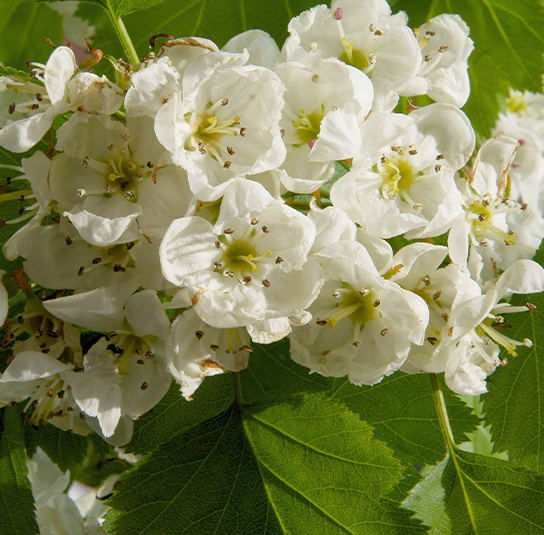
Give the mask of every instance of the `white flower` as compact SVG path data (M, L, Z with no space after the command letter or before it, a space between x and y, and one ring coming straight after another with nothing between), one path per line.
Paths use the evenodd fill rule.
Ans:
M247 60L247 56L234 56L230 54L217 52L207 54L190 62L182 81L183 99L177 93L160 109L156 116L155 131L159 140L172 155L172 161L187 170L190 187L196 197L205 201L213 201L222 196L227 186L237 177L252 175L276 168L282 163L285 157L285 147L282 142L278 123L281 115L283 86L274 73L262 67L238 64Z
M73 117L58 130L58 149L64 151L53 159L48 180L52 197L56 200L56 210L66 215L83 238L92 245L104 247L141 239L141 233L149 235L158 229L166 229L172 220L185 215L193 210L196 204L190 192L185 172L170 163L169 156L153 134L153 119L142 117L129 119L126 126L105 116L95 117L82 115Z
M467 101L470 91L467 60L474 47L472 40L468 37L469 29L465 23L458 15L446 14L441 14L422 25L419 29L415 31L421 49L422 63L417 76L403 93L408 96L426 94L437 102L453 104L458 107L462 107Z
M37 519L41 535L84 535L88 533L76 504L64 493L70 482L70 472L63 473L49 458L39 446L32 458L27 461L29 472L29 478L35 503Z
M360 126L363 137L361 152L354 158L351 171L339 179L331 188L331 199L334 205L346 211L351 217L371 234L385 238L407 233L407 238L438 236L448 230L456 218L462 213L461 200L454 182L454 172L466 163L472 152L475 140L473 130L466 116L455 106L444 104L433 104L413 112L408 116L393 114L374 114Z
M485 294L481 294L476 286L470 287L465 285L462 291L456 296L448 322L448 339L443 339L444 351L449 352L446 370L446 382L451 389L460 394L474 395L486 392L485 377L494 371L501 362L498 358L500 346L506 349L509 354L516 356L515 348L519 345L532 346L532 341L525 339L519 342L503 334L501 326L504 321L503 314L531 311L534 307L529 303L525 306L516 307L498 301L513 294L541 293L544 289L544 269L535 262L528 260L519 260L506 269L494 285Z
M263 320L300 315L313 300L321 284L320 268L313 262L307 262L307 254L314 240L315 228L312 222L302 214L273 199L260 184L250 181L238 180L228 188L223 198L216 226L198 216L175 220L166 233L160 248L161 262L165 278L177 286L186 285L196 311L202 319L211 325L220 328L238 327L253 324L255 328Z
M167 369L178 383L184 398L190 399L195 390L200 386L205 377L229 371L236 372L246 368L251 350L248 332L242 328L218 329L207 324L195 313L194 308L186 311L176 319L166 346Z
M406 25L406 17L402 12L392 17L389 5L383 0L333 0L330 10L324 5L317 6L292 19L288 28L291 35L284 44L283 53L287 60L298 60L301 53L317 54L324 58L336 57L348 64L356 67L371 77L375 93L373 111L392 111L398 99L398 94L415 76L421 64L421 57L418 44L411 29Z
M324 375L338 377L348 375L351 382L358 384L375 384L398 369L406 359L412 343L422 345L429 316L426 304L420 297L381 277L364 247L354 241L342 241L321 250L315 257L319 260L327 277L319 295L309 310L313 317L311 322L304 326L295 328L290 336L292 358L297 362Z
M299 62L281 63L274 69L287 89L284 95L285 102L280 123L282 130L282 138L287 148L287 156L281 167L286 172L281 175L284 185L291 191L299 193L310 193L316 190L333 175L336 160L351 158L359 151L361 140L359 133L358 116L362 122L370 111L373 97L372 84L367 76L356 68L340 63L334 59L323 60L318 57L308 55L300 58Z
M458 187L463 195L464 213L453 223L448 239L451 259L464 269L469 268L474 279L484 285L486 281L497 279L497 266L504 270L516 260L533 257L544 236L544 220L531 208L526 205L521 206L516 202L508 198L508 176L510 167L518 146L517 140L503 136L498 136L483 144L477 156L471 181L457 179Z
M0 146L17 153L27 151L39 141L51 126L56 116L71 111L79 111L91 114L113 114L122 104L122 97L116 93L118 89L104 77L100 78L92 73L79 73L72 79L77 69L74 53L68 47L60 46L53 51L45 66L37 64L33 77L38 81L33 81L31 77L1 77L0 85L1 102L10 102L6 107L8 114L1 122L3 127L0 131Z
M126 415L135 418L146 412L160 400L168 389L170 379L164 371L164 345L170 330L170 325L161 303L155 292L147 290L131 295L138 283L120 285L48 301L44 305L51 313L60 318L69 318L76 324L100 332L110 332L109 340L103 337L90 348L83 360L84 373L71 374L70 381L73 396L81 410L91 417L97 417L102 431L106 439L114 434L122 416Z

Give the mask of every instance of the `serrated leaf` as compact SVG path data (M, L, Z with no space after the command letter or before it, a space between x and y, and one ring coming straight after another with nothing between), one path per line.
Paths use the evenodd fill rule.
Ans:
M0 32L4 46L0 48L0 63L19 69L25 69L27 60L45 63L53 50L52 46L45 41L46 37L59 46L63 39L62 16L50 8L44 3L29 2L25 3L9 2L0 2Z
M509 0L426 0L422 2L414 2L410 0L400 0L394 3L395 9L404 10L408 13L410 26L414 28L440 13L452 13L459 14L470 28L470 36L473 40L475 48L469 59L469 74L471 85L470 97L464 109L470 119L475 130L482 136L489 136L498 115L499 107L497 93L507 94L509 86L520 90L541 91L544 47L544 36L542 32L544 25L544 8L540 0L519 0L514 3Z
M397 372L376 385L358 387L341 378L335 381L332 398L343 402L350 409L375 428L375 436L389 445L395 452L395 456L406 463L421 464L434 464L444 457L446 449L433 400L432 389L428 374L409 375L401 372ZM475 430L480 421L459 398L445 387L443 391L447 407L449 420L456 440L462 442L466 440L466 434Z
M29 425L25 425L24 432L26 445L29 457L33 455L39 446L56 465L64 472L69 469L82 462L87 452L88 446L88 437L76 434L69 434L62 430L52 425L43 425L36 429Z
M14 535L32 535L40 533L35 516L34 501L28 476L28 469L26 463L26 454L23 437L20 411L13 407L7 407L0 411L0 533Z
M308 0L271 0L264 2L257 0L188 0L181 2L174 0L166 0L152 10L129 15L124 19L124 23L138 53L142 56L148 53L148 43L151 36L161 33L167 33L175 37L196 36L211 39L220 47L237 34L250 29L260 29L269 33L281 47L287 35L287 25L292 17L313 6L315 2ZM123 55L123 50L108 25L98 26L93 41L94 45L112 55ZM91 5L77 12L86 18L94 21Z
M429 535L522 535L544 533L544 476L519 467L511 462L484 456L455 449L453 458L448 456L431 471L423 481L416 486L404 505L416 511L418 517L431 527Z
M232 406L224 413L194 428L189 432L164 445L126 475L108 503L113 509L108 513L104 529L114 535L175 534L288 534L292 535L339 534L415 534L424 532L408 513L380 495L391 490L400 477L400 466L386 446L372 438L371 428L342 406L317 395L304 397L294 397L272 405Z
M234 396L233 380L231 374L222 374L206 378L206 379L193 396L193 401L188 401L182 397L177 384L173 382L168 392L156 406L143 418L135 422L133 436L130 442L124 447L127 452L139 454L147 453L155 449L161 444L170 440L175 435L182 434L192 427L225 411L232 403Z
M504 331L506 335L517 340L530 339L534 344L532 348L520 347L516 358L509 357L507 367L497 369L493 375L488 378L488 393L483 396L485 419L487 424L491 424L494 446L497 451L508 450L510 458L538 472L544 472L544 367L542 360L544 353L544 294L516 295L509 301L512 305L522 306L529 302L537 307L534 311L505 315L505 322L512 327ZM544 244L543 244L534 259L544 267Z

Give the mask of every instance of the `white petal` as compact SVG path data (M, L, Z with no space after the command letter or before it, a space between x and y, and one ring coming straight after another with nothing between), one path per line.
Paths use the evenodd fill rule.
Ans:
M0 131L0 146L12 152L18 153L25 152L37 144L50 128L57 113L55 109L51 107L43 113L39 113L31 117L7 124Z
M67 86L70 79L77 69L77 66L74 54L70 48L64 46L60 46L55 49L47 61L44 72L44 81L47 93L53 106L60 104L67 96Z
M46 378L61 372L72 369L74 365L67 365L43 353L35 351L25 351L18 354L8 367L0 380L1 383L14 382L23 382Z

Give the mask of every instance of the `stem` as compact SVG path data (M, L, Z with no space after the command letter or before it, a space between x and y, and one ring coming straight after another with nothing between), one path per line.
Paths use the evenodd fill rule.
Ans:
M110 3L108 1L107 6L107 10L111 21L115 29L123 47L126 55L128 63L133 64L139 64L140 62L138 55L130 38L121 17L116 16L111 7Z
M430 377L433 390L433 398L441 429L445 439L448 449L453 456L454 453L453 449L455 444L447 413L447 411L438 375L436 374L430 374Z
M233 378L235 393L235 397L239 405L243 405L244 401L242 391L240 377L240 372L233 372L232 374Z
M346 162L342 160L337 160L338 163L348 171L352 170L351 169L351 165Z

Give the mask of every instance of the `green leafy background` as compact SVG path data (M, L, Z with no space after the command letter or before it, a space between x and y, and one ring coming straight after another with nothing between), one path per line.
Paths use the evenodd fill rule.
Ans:
M69 436L48 425L37 432L22 421L18 410L8 407L0 413L0 533L29 534L38 533L24 458L39 446L65 471L94 486L111 474L126 471L112 498L105 528L116 535L165 534L382 534L507 535L544 533L543 428L544 366L538 361L544 338L543 296L515 296L513 304L535 303L538 310L507 318L511 336L536 342L489 378L489 394L484 396L483 423L461 399L442 388L455 442L460 444L481 425L491 425L495 451L508 451L509 461L461 450L445 441L433 402L432 386L427 375L395 374L373 387L356 387L347 381L313 375L290 360L287 341L254 348L248 369L236 375L208 377L188 403L174 385L160 403L136 423L134 435L126 450L145 457L133 468L98 437ZM499 108L499 98L509 87L541 91L544 11L538 0L423 0L395 0L391 8L406 10L413 28L441 12L459 13L470 27L475 49L469 60L472 92L465 109L480 136L489 135ZM208 37L221 46L240 31L259 28L269 32L281 47L289 19L313 4L306 0L201 0L187 1L167 0L146 11L156 0L92 1L80 5L78 13L97 28L92 45L116 57L124 54L104 7L114 16L125 15L124 22L140 56L148 54L148 38L159 33ZM45 37L58 44L63 39L62 18L45 3L1 1L0 26L4 46L0 47L0 62L23 70L28 59L45 62L52 49ZM2 217L13 217L19 206L17 202L1 204ZM18 165L22 156L0 152L1 162ZM18 227L0 228L0 245ZM11 270L17 265L1 260L0 268ZM11 173L0 171L0 189ZM95 70L108 72L108 64L102 61ZM542 249L536 259L543 264ZM10 353L2 351L2 363Z

